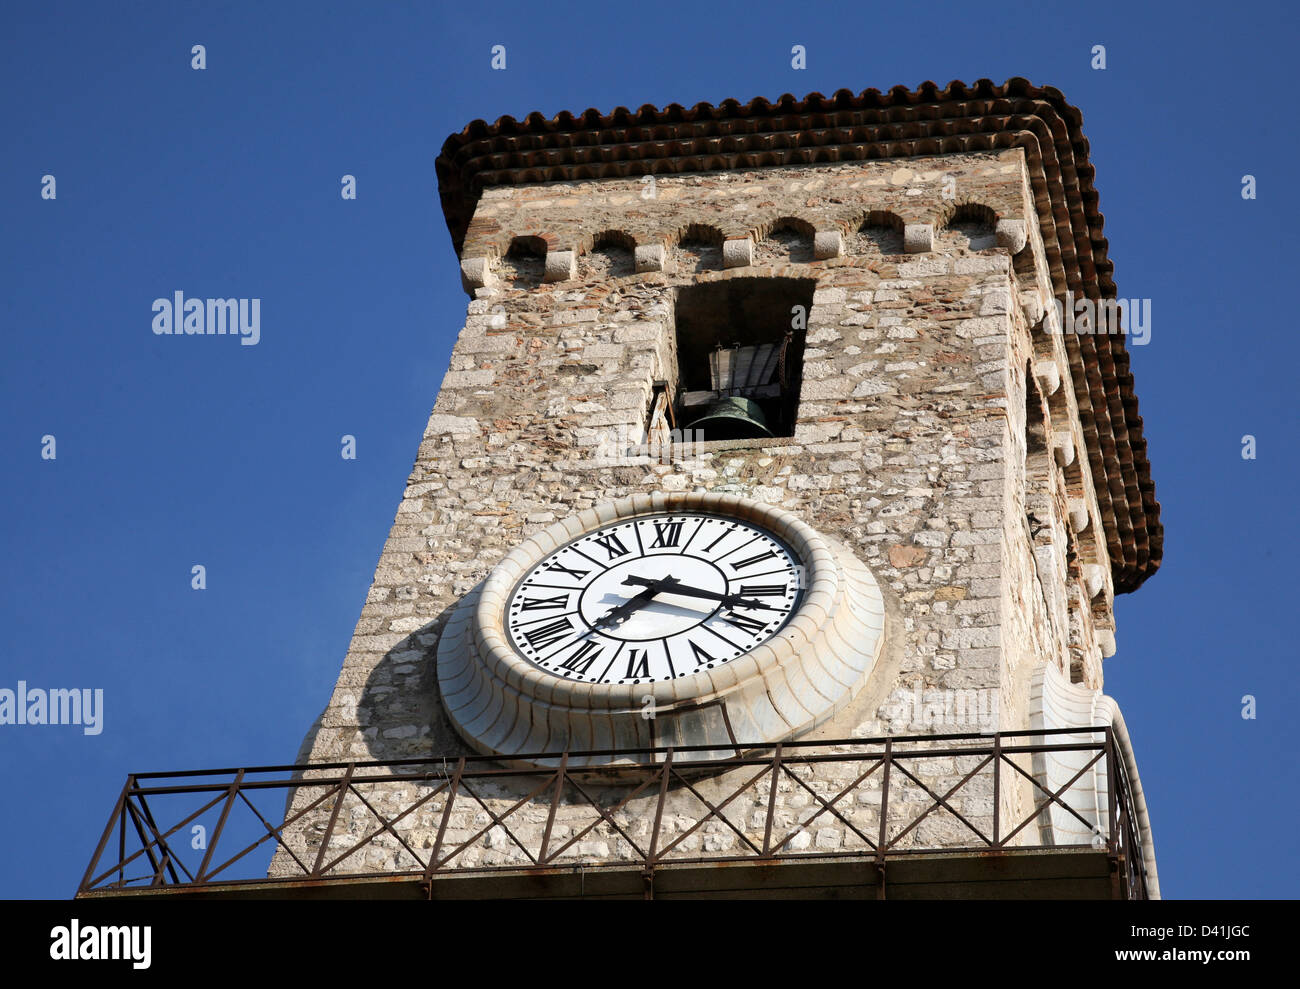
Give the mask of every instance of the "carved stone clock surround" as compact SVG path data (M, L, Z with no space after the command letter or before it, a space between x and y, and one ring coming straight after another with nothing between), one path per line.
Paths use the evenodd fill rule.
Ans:
M832 718L865 686L879 658L884 628L884 602L872 574L851 553L790 513L736 496L701 493L654 493L603 504L565 518L516 547L449 619L437 652L437 676L446 710L463 737L480 752L510 756L525 753L640 748L671 745L717 745L719 752L734 751L734 746L755 747L798 736ZM566 680L535 666L513 649L503 631L509 591L527 570L573 538L607 523L662 512L710 512L759 525L787 543L808 568L807 587L793 617L775 636L733 661L683 677L642 684L604 684ZM717 752L700 752L685 758L717 758Z

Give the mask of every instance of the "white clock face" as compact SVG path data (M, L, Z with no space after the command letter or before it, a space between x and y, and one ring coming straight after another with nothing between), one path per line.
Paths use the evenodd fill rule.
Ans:
M787 623L801 600L803 566L795 553L777 537L753 523L713 514L678 513L643 516L611 524L578 537L534 566L509 594L505 617L508 636L516 651L537 667L565 679L608 684L646 683L680 678L732 661L772 637Z

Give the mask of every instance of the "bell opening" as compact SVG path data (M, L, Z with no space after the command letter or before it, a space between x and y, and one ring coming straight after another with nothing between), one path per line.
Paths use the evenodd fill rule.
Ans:
M666 376L673 396L671 421L695 442L758 439L792 436L797 418L807 314L811 311L816 282L811 279L753 277L732 279L682 287L675 297L674 315L676 343L675 373Z

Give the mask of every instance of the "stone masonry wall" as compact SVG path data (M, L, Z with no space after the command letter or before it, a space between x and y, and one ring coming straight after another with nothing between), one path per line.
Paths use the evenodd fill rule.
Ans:
M300 762L455 756L468 752L443 716L432 665L437 639L449 610L512 547L542 526L596 503L652 490L712 490L779 504L850 547L873 570L887 597L886 652L873 678L848 710L813 738L1028 728L1028 677L1045 661L1091 686L1100 686L1100 640L1112 626L1109 579L1078 418L1063 342L1049 335L1051 290L1021 152L1013 150L896 162L788 168L658 178L649 199L643 182L614 180L488 189L466 237L464 270L474 295L332 698L304 744ZM665 459L626 455L622 439L644 430L654 381L675 378L674 294L677 287L711 280L774 276L816 278L795 435L777 440L703 444ZM494 828L459 865L523 861ZM351 870L416 867L385 835ZM913 837L930 844L968 844L970 833L935 814ZM331 845L345 848L376 825L360 804L351 804ZM302 855L314 855L327 814L319 810L287 832ZM403 784L372 787L367 798L385 814L396 814L417 788ZM819 850L847 847L847 833L823 816L801 845ZM405 820L427 852L442 804L439 797ZM957 691L985 706L956 720L922 707ZM964 792L957 805L975 821L990 821L992 789L983 785ZM949 758L926 769L931 787L951 787L969 767ZM777 816L788 824L807 819L807 800L787 786ZM607 834L574 855L626 857L623 840ZM1028 787L1004 785L1004 812L1029 811ZM830 768L809 777L819 791L836 785ZM873 811L869 782L858 805L867 825ZM472 813L454 829L464 838L479 830ZM297 867L280 854L272 874L293 874ZM751 828L750 807L736 803L737 822ZM642 826L635 803L626 809L630 828ZM545 245L544 259L511 248ZM498 798L506 807L519 795L507 788Z

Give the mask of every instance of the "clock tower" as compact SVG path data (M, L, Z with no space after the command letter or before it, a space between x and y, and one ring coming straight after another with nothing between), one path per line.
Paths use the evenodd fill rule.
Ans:
M424 895L682 895L779 889L884 895L1034 895L1158 896L1151 831L1129 734L1102 677L1117 650L1114 595L1135 591L1160 565L1163 535L1121 324L1083 325L1058 300L1113 301L1116 290L1079 112L1055 90L1015 80L807 97L477 121L447 140L436 163L440 195L469 305L332 698L306 739L271 879L417 875ZM1019 864L994 876L972 851L988 847ZM345 766L351 782L317 800Z

